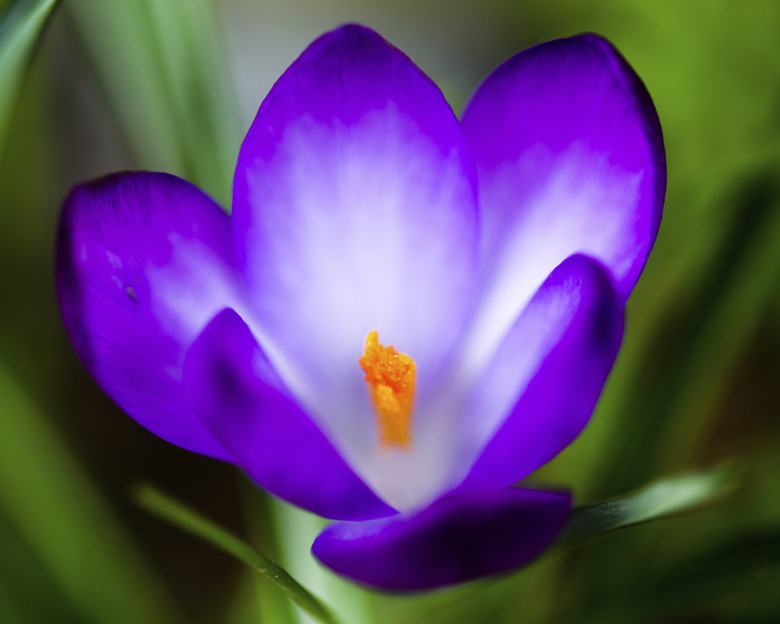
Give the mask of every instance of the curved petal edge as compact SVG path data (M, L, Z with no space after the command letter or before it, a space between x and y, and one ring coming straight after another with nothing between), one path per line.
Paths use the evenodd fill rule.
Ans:
M196 336L217 311L228 305L237 305L239 298L230 242L229 218L215 202L190 183L168 174L141 172L118 173L74 188L65 201L58 230L56 276L57 292L64 323L78 356L102 389L132 418L158 436L190 450L222 459L229 459L222 448L188 409L181 381L183 356Z
M589 420L610 372L622 341L624 325L623 306L609 271L596 260L582 255L576 255L567 259L553 272L532 302L531 306L559 305L551 294L563 290L570 294L565 299L576 301L576 305L563 333L509 411L508 416L489 442L464 481L455 491L462 492L494 487L505 487L517 482L554 457L577 437ZM491 395L500 393L502 388L491 388L492 380L506 378L506 370L511 370L518 350L524 343L524 334L532 330L523 314L507 336L487 371L483 389L489 403Z
M435 393L438 375L456 348L470 310L476 266L477 237L476 173L461 127L439 88L405 55L368 28L348 25L321 36L287 69L264 100L241 148L235 174L232 223L236 253L266 351L309 413L362 475L378 471L365 451L376 440L361 375L355 375L355 364L370 330L411 355L428 377L417 388L420 401Z
M383 503L351 470L326 438L296 403L259 346L247 325L235 311L227 309L215 317L190 349L185 362L185 385L191 399L192 408L200 417L207 428L257 484L273 494L303 508L325 517L346 520L364 520L394 514L395 510Z
M463 115L462 127L478 170L482 224L482 289L483 311L474 341L493 347L549 273L568 256L579 253L593 257L605 265L613 275L621 301L626 302L645 264L659 229L666 188L666 163L661 126L652 100L640 78L611 43L598 36L589 34L547 42L514 55L492 72L474 94Z
M509 488L487 492L449 497L439 500L419 513L360 523L335 523L326 528L313 543L312 552L325 565L341 575L370 586L393 591L417 591L455 584L511 570L530 562L549 546L564 525L571 508L570 494Z

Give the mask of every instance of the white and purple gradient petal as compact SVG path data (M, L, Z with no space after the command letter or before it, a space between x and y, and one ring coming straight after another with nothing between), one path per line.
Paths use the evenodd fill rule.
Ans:
M582 255L573 255L554 270L512 327L480 379L462 414L465 421L461 427L473 433L466 441L472 444L460 450L464 457L473 457L475 451L481 451L464 482L457 488L456 492L468 492L507 486L516 483L553 458L576 438L589 420L621 344L623 332L623 305L608 271L597 261Z
M147 173L120 173L74 189L65 202L59 228L57 258L57 290L65 326L80 359L105 392L136 421L160 437L187 449L226 460L226 453L189 408L182 384L182 367L186 350L218 310L228 306L240 308L242 298L233 266L228 217L206 194L188 183L168 174Z
M451 488L460 492L511 485L554 457L578 435L590 416L613 362L621 341L623 305L616 294L614 284L607 270L597 261L582 255L574 255L561 263L547 278L515 321L493 357L474 378L462 377L453 370L448 384L442 386L436 403L425 407L429 412L427 420L415 427L416 443L404 456L404 464L396 469L396 486L406 485L405 496L393 499L407 504L395 506L407 510L417 508Z
M364 520L390 515L397 512L378 499L347 465L331 444L292 398L245 323L234 310L227 309L217 315L191 347L185 362L185 385L194 409L237 464L243 468L255 482L273 494L301 507L325 517L344 520Z
M580 252L601 261L612 272L621 298L625 303L643 267L657 234L665 192L666 174L661 128L651 100L641 80L611 44L596 35L583 35L544 43L515 55L496 69L476 91L463 116L462 126L478 170L481 218L481 276L480 309L470 336L469 359L477 369L490 357L514 319L549 273L568 256Z
M408 514L359 523L349 522L335 523L326 528L314 542L312 552L323 563L338 573L361 583L385 589L403 591L425 590L458 583L516 568L533 560L551 543L562 527L570 511L571 499L568 494L510 488L444 498L416 514Z
M408 58L369 29L348 25L316 40L282 76L263 103L240 151L234 183L232 224L239 263L259 321L258 334L263 347L293 393L356 470L376 486L389 469L379 453L372 409L357 363L368 331L379 330L380 340L414 357L418 372L416 396L419 406L432 401L470 310L477 249L476 174L459 124L438 88Z

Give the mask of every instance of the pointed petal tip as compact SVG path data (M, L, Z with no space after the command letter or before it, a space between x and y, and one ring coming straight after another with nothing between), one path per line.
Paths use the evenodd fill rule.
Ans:
M348 22L339 26L334 29L323 34L320 39L330 38L331 39L346 39L359 40L361 39L379 41L386 41L376 31L364 25L354 22Z

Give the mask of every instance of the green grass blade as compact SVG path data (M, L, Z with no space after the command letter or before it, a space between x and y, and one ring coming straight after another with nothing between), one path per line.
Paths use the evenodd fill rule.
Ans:
M576 508L572 514L558 543L567 545L584 542L627 527L650 522L697 509L718 499L735 489L738 481L737 471L732 465L705 472L696 472L675 476L652 483L630 494Z
M0 15L0 149L2 147L16 96L29 56L41 30L57 1L58 0L12 0Z
M160 170L179 175L198 185L225 205L229 205L234 164L241 138L226 62L223 57L217 18L213 4L207 0L125 0L121 2L107 2L103 0L72 0L66 6L109 98L129 144L143 169Z
M138 555L138 551L87 476L71 455L43 414L26 395L0 361L0 396L2 400L2 416L0 420L0 510L13 525L78 615L80 622L95 624L175 623L183 621L155 574Z
M137 487L133 494L137 503L149 511L188 532L214 545L263 574L282 588L296 604L316 619L327 624L336 624L334 618L324 606L314 596L283 569L259 551L234 536L187 506L163 493L152 486L144 484Z

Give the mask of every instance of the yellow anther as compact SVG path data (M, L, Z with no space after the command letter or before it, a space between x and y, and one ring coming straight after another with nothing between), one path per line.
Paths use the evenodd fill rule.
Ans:
M366 338L365 351L359 361L361 367L365 373L365 380L368 384L370 393L378 418L380 439L383 444L404 447L409 446L410 440L411 410L415 385L416 367L412 358L395 350L393 346L385 347L378 341L378 331L371 331Z

